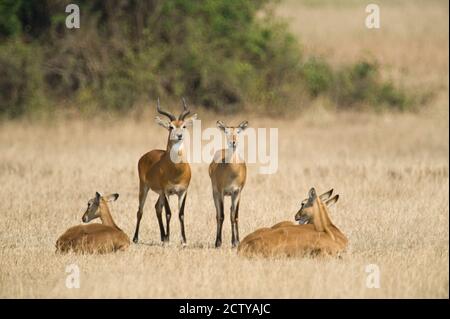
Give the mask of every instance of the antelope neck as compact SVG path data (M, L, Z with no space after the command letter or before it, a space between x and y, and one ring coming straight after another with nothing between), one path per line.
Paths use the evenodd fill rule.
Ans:
M315 210L314 219L314 225L317 231L323 231L327 233L335 241L335 237L330 229L330 227L334 227L335 228L334 224L332 223L328 215L328 210L326 206L318 199L316 199L316 204L317 206Z
M173 141L169 139L167 146L166 154L167 154L173 163L174 164L185 163L186 161L185 156L184 145L184 141L182 140Z
M102 224L118 229L119 229L117 225L115 223L112 217L109 209L107 204L102 202L100 202L100 207L99 207L101 214L100 213L100 218L102 222Z
M238 152L238 148L237 147L235 148L227 148L225 152L225 162L228 163L233 164L242 163Z

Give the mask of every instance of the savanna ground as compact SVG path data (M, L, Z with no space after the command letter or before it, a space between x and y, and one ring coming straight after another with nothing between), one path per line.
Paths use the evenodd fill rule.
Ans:
M314 185L321 192L333 187L342 196L337 205L331 209L332 220L349 236L350 247L343 259L247 259L238 257L230 247L230 221L227 213L224 228L224 247L214 250L215 213L206 163L192 165L193 173L186 210L187 247L181 249L178 218L172 218L171 245L161 247L154 207L156 196L150 193L141 225L140 244L131 246L126 252L101 256L54 255L54 245L57 237L69 227L80 223L87 201L96 191L121 193L118 201L111 205L112 214L119 226L131 237L136 223L138 183L136 168L138 158L149 149L165 147L166 132L152 121L152 112L143 118L63 120L52 123L3 122L0 127L0 297L60 297L64 298L95 297L205 298L210 297L300 298L335 297L390 298L395 297L448 298L449 199L448 76L448 4L442 1L381 1L381 30L368 30L364 27L365 5L355 1L336 8L331 1L309 2L288 1L281 4L276 12L289 20L292 31L300 36L306 52L319 53L334 63L342 63L370 53L380 61L385 76L400 79L408 87L428 87L436 90L435 98L418 113L336 113L317 101L312 109L296 119L272 119L246 115L224 119L234 123L246 117L253 127L277 127L279 131L279 169L275 175L259 175L255 166L250 166L247 184L243 192L240 211L240 238L257 228L292 219L309 188ZM80 267L81 288L66 289L66 266L74 263ZM379 289L366 288L366 267L369 263L379 265L381 279ZM213 126L215 118L210 114L203 116L202 127Z

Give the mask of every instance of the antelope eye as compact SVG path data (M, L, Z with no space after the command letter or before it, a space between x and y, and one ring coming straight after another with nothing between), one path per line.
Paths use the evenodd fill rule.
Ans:
M185 129L186 127L186 125L183 125L182 128Z

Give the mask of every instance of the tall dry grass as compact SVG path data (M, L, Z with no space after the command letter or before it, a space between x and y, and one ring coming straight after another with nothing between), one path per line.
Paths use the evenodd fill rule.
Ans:
M275 175L259 175L255 166L249 166L248 181L243 192L240 211L240 230L242 236L257 228L292 219L309 188L314 185L319 191L333 187L342 196L331 212L332 219L350 239L349 252L341 259L247 259L238 257L230 247L230 225L228 213L224 227L224 248L214 250L215 213L206 163L192 165L193 174L186 209L187 248L182 249L179 244L179 227L177 218L172 218L172 244L161 248L154 207L156 196L149 194L141 226L140 244L131 246L126 252L102 256L54 255L54 244L58 236L69 227L79 223L87 201L96 191L121 193L118 201L111 205L112 214L119 226L131 237L136 221L138 182L136 167L139 156L150 149L164 147L167 132L152 122L150 114L138 121L129 118L106 120L93 119L34 124L16 122L0 124L0 297L58 297L67 298L90 297L201 297L252 297L297 298L336 297L389 298L395 297L448 298L449 228L449 183L448 86L440 57L448 53L448 40L442 40L445 45L434 47L436 59L429 59L430 70L438 73L443 90L426 110L418 114L335 114L319 108L296 119L247 118L253 127L279 127L279 169ZM299 32L304 41L319 48L321 43L337 52L343 47L327 27L328 20L341 15L353 20L356 8L352 3L337 10L291 3L286 3L285 12L297 12L298 20L311 18ZM416 22L430 32L422 32L421 43L434 42L446 32L435 16L435 2L419 3L425 16ZM81 288L66 289L66 266L73 263L81 268ZM367 289L365 267L370 264L378 264L381 274L381 288ZM365 45L356 41L353 22L343 22L344 26L337 25L347 36L349 45L358 53ZM395 38L399 44L414 31L396 34L382 28L381 46L387 49ZM421 10L395 5L389 6L392 15L410 20L401 13ZM416 57L407 65L408 71L426 74ZM327 19L315 19L304 12L316 12L329 15ZM201 125L214 126L214 118L207 118ZM402 48L405 57L411 51L406 44ZM425 83L433 83L430 73ZM226 118L235 123L242 118ZM401 59L392 64L407 63ZM315 36L322 33L322 41ZM439 8L447 7L439 2Z
M311 1L284 0L281 5L276 8L277 15L285 19L289 24L291 31L298 36L307 54L323 56L335 66L354 63L354 61L365 57L374 58L381 64L384 76L406 86L411 86L419 88L445 88L448 83L448 62L449 48L448 44L449 30L448 1L442 0L434 0L430 1L416 0L376 1L380 9L380 29L367 29L365 25L365 19L368 14L364 10L370 2L357 0L331 1L327 0Z

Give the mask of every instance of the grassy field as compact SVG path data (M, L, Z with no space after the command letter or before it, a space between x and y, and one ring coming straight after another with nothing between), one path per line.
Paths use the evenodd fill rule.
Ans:
M121 253L101 256L54 255L56 238L69 227L80 223L87 201L96 192L118 192L121 196L110 208L119 226L131 237L135 228L138 194L137 159L149 149L165 147L167 133L152 121L153 113L144 118L64 120L51 123L4 122L0 126L0 297L52 298L108 297L193 298L237 297L274 298L356 297L361 298L449 297L449 209L448 62L442 58L448 55L447 3L419 1L405 7L399 1L381 6L387 17L377 35L379 46L358 36L370 31L363 30L364 7L352 1L346 6L335 8L326 1L318 6L291 1L281 5L278 13L290 18L292 30L299 35L310 53L322 50L325 57L339 63L365 53L366 47L379 58L386 76L398 76L411 86L427 85L438 88L435 99L422 112L411 114L334 113L319 107L295 119L276 119L251 116L246 117L252 127L277 127L279 131L279 169L275 175L259 175L255 166L250 166L247 183L242 195L240 214L241 237L257 228L292 219L309 188L314 185L320 192L333 187L342 196L337 205L331 209L331 216L336 225L349 237L350 247L343 259L247 259L238 257L230 247L230 221L227 213L224 228L224 247L213 249L215 233L215 212L206 164L192 164L193 174L186 209L187 248L181 248L178 218L172 218L171 245L161 247L154 205L157 195L149 193L141 226L140 243ZM79 289L66 289L66 266L76 264L80 267L81 285ZM367 289L365 267L370 264L379 265L381 280L379 289ZM203 127L213 126L216 119L199 111ZM243 116L224 119L232 124L242 120Z
M449 52L448 41L448 1L442 0L415 0L411 1L403 0L384 0L375 2L380 6L380 29L367 29L364 23L367 14L364 8L371 2L355 0L336 1L322 0L309 0L305 1L285 0L283 5L277 7L275 12L289 23L291 32L298 35L307 55L321 55L337 67L343 64L350 64L361 58L375 58L381 65L385 77L403 83L406 87L429 88L446 88L448 81L448 56Z

